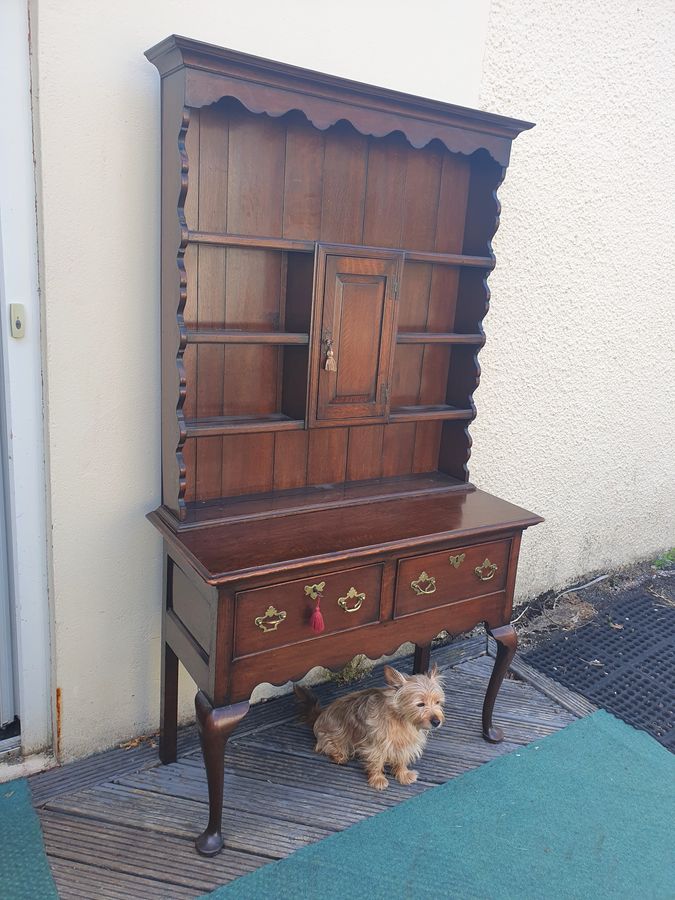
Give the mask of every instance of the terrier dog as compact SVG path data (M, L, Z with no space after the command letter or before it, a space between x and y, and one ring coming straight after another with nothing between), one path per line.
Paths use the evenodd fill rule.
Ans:
M383 791L389 784L383 768L389 766L394 776L401 784L408 785L416 781L419 774L408 766L422 755L430 729L439 727L444 720L443 705L445 699L437 667L435 663L428 673L408 676L389 666L384 666L384 674L388 687L367 689L349 694L322 708L317 698L309 689L295 685L295 692L299 702L301 718L312 726L317 740L315 749L339 765L356 756L362 761L370 786Z

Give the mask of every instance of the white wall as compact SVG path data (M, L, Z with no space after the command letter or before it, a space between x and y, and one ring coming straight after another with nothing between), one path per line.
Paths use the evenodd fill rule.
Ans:
M494 300L485 324L489 340L480 357L484 380L476 396L479 416L473 429L472 477L482 486L542 513L548 521L525 534L518 584L520 597L568 583L583 573L611 569L675 545L675 263L672 251L675 224L673 136L675 132L675 6L670 0L649 3L602 0L593 3L515 0L493 0L489 20L480 107L528 118L538 126L515 141L509 174L500 192L504 213L494 244L499 265L490 280Z
M304 0L290 4L163 0L105 2L38 0L32 8L41 235L41 274L45 309L48 388L49 467L52 517L52 579L54 614L55 688L61 688L61 751L64 758L84 754L157 726L158 707L160 591L160 542L143 516L159 502L159 351L158 332L159 250L159 80L156 70L143 58L143 50L173 32L311 68L468 105L477 103L488 1L467 4L430 0L416 4L414 16L404 0L386 3L341 2L338 9ZM186 686L183 710L189 714L192 695Z
M160 542L143 517L159 500L159 357L158 328L159 90L157 73L141 54L171 31L308 67L463 104L478 104L483 50L486 58L479 105L538 123L514 145L513 163L501 193L505 215L495 243L499 264L491 280L494 304L485 325L490 341L480 356L485 378L477 396L472 475L477 484L544 514L548 522L525 535L519 591L522 596L567 583L580 574L645 557L673 542L673 280L673 98L674 21L664 21L671 3L573 3L494 0L484 47L488 0L475 4L439 2L342 3L339 8L310 3L149 0L145 3L39 0L32 6L40 199L42 289L45 307L55 656L55 685L62 694L61 747L64 758L84 754L156 726L158 713ZM186 688L183 709L188 714L191 691Z

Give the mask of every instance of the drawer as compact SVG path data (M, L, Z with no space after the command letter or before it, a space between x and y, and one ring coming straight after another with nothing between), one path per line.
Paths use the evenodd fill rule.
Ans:
M448 549L430 554L403 559L398 562L395 607L395 616L405 616L416 612L503 590L506 583L510 546L510 539L472 546Z
M236 596L234 652L235 657L261 652L280 646L316 638L377 621L379 617L382 565L373 565L326 574L320 572L302 579L240 592ZM318 635L310 628L310 617L316 605L313 596L321 592L320 606L326 629Z

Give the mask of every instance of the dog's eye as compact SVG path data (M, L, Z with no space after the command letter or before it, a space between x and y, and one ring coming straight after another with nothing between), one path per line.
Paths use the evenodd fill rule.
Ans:
M417 706L421 708L425 706L425 703L423 702L419 702L418 704L417 702Z

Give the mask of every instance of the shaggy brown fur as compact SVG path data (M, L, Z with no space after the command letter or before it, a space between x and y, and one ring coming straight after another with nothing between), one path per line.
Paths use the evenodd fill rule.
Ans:
M388 666L383 669L388 688L372 688L352 693L335 701L323 710L315 695L305 687L295 686L302 718L312 726L317 740L315 751L324 754L337 764L342 764L355 756L363 762L370 786L379 790L385 789L389 783L384 773L384 767L389 765L394 776L402 784L410 784L417 780L418 773L409 768L410 763L419 758L423 752L430 729L441 725L444 720L442 705L445 699L437 667L435 664L428 673L408 676Z

